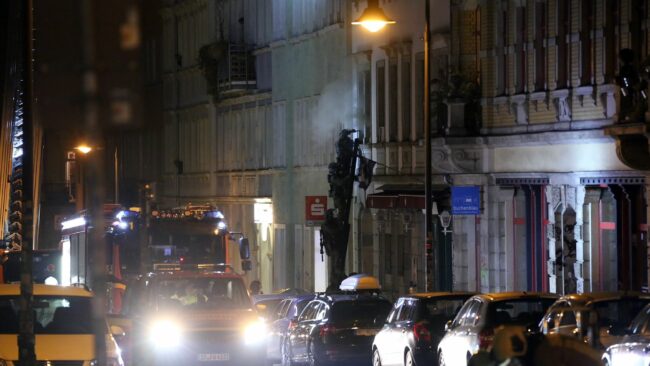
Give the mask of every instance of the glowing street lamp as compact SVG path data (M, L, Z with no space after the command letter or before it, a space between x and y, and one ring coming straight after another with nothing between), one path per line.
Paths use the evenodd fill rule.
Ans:
M431 44L430 37L430 16L431 0L424 0L424 10L425 24L423 34L424 52L423 89L423 116L425 148L425 257L424 275L425 277L425 291L430 291L435 288L444 289L448 286L447 282L448 277L439 261L434 262L433 257L433 220L432 177L432 165L431 126L430 116L431 112L430 95L430 62L429 64ZM388 24L395 24L396 22L388 18L378 4L378 0L368 0L368 7L356 21L352 22L353 25L360 25L372 32L376 32L383 28ZM438 286L434 286L431 270L435 270L438 274L439 278ZM438 267L433 269L434 264Z
M365 28L369 31L374 33L382 29L387 25L396 23L397 22L387 17L383 10L378 6L378 0L368 0L368 7L364 11L360 17L356 20L351 23L354 25L359 25Z
M93 148L85 144L81 144L81 145L75 147L75 151L76 150L84 154L86 154L90 153L93 149Z

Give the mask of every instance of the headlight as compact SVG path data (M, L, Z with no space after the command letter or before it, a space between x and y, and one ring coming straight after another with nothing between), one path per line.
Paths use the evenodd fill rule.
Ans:
M266 340L268 330L265 322L261 319L249 324L245 327L244 334L244 339L245 343L250 345L254 344L258 344Z
M176 348L180 343L181 339L181 329L175 322L168 320L161 320L153 323L149 332L149 340L151 344L157 348L164 349Z

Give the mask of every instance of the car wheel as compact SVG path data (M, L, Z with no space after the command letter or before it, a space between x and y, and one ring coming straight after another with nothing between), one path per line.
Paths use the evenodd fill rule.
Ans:
M377 348L376 347L373 351L372 360L372 365L375 366L382 366L382 362Z
M286 341L282 344L281 353L281 365L284 366L293 366L294 364L292 360L292 358L291 349L288 341Z
M322 366L322 362L319 361L316 357L315 351L313 343L310 343L308 349L308 365L311 366Z
M438 356L438 366L444 366L446 365L442 351L441 350Z
M415 366L415 362L411 350L407 350L404 357L404 365L407 366Z

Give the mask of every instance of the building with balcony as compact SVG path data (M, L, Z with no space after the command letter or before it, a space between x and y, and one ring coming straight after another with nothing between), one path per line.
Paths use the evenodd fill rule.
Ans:
M438 212L452 209L451 190L454 186L480 186L480 215L454 215L448 237L444 234L436 216L436 244L452 289L484 291L528 290L564 293L590 291L646 289L648 284L647 243L648 173L628 167L610 127L620 124L615 77L619 69L618 50L629 47L635 51L637 64L648 56L648 1L619 0L476 1L433 2L432 92L434 198ZM354 30L353 46L358 74L356 89L369 92L365 100L369 110L366 129L373 159L381 163L358 222L362 240L361 270L381 275L383 282L402 292L406 281L416 280L421 288L421 271L412 271L422 252L422 202L408 197L421 196L424 158L419 110L421 101L421 42L418 34L424 27L418 1L380 1L380 6L398 23L374 35Z

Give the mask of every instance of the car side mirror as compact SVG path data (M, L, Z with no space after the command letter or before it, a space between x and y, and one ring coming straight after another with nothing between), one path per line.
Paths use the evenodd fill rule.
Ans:
M239 239L239 243L240 258L243 260L249 260L250 258L250 246L248 238L244 237L243 237Z
M450 321L447 321L444 328L445 332L449 331L451 328L452 330L453 320L448 320Z
M111 325L110 328L111 335L112 335L115 337L122 337L126 334L123 328L119 326L115 325Z

